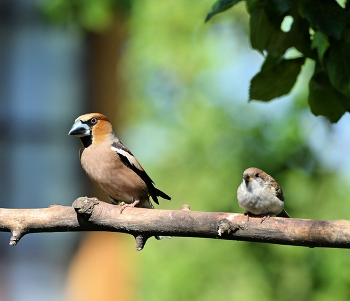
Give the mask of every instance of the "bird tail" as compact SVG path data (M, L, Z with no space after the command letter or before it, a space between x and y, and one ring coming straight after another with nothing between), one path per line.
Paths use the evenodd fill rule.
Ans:
M276 216L280 217L290 218L290 216L283 208L283 211Z
M159 196L165 199L170 200L171 200L171 197L166 194L160 190L156 188L153 185L151 189L149 189L150 195L155 203L159 205L158 199L157 196Z
M156 195L168 200L171 200L171 197L166 194L160 190L156 188L155 189Z

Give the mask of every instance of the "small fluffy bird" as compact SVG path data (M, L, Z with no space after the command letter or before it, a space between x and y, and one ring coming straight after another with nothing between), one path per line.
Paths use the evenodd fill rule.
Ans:
M87 175L95 185L107 194L112 204L118 204L123 206L121 212L127 207L133 207L154 208L149 197L151 196L154 202L159 204L157 196L170 200L169 196L155 187L154 183L133 155L120 141L114 134L110 121L103 115L99 113L90 113L78 117L67 135L79 136L82 146L79 153L81 164Z
M243 172L243 180L237 191L237 197L239 206L246 211L247 215L263 216L267 218L273 215L277 215L281 217L290 217L284 209L284 199L283 192L276 180L260 169L254 167L250 167Z

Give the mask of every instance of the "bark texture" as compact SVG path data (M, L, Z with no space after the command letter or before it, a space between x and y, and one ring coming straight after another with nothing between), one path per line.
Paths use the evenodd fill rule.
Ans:
M0 231L13 233L9 245L15 245L26 233L78 231L106 231L127 233L135 237L137 250L141 250L150 236L169 236L209 238L269 243L313 247L350 248L350 221L344 220L315 220L272 217L264 220L259 217L249 217L236 213L212 212L203 212L191 211L188 205L184 205L182 210L155 210L139 208L127 208L120 214L120 207L102 202L95 198L81 197L74 201L72 207L55 205L48 208L36 209L0 209Z

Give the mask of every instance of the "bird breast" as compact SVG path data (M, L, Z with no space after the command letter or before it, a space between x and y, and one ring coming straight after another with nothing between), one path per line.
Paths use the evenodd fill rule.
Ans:
M271 214L275 215L279 213L283 210L284 206L284 202L277 197L275 192L271 190L268 186L262 186L258 183L250 182L252 186L248 189L244 180L239 187L237 194L238 202L241 208L255 215Z
M82 166L86 173L93 183L97 186L109 196L116 200L130 203L137 199L142 200L148 198L149 196L147 187L145 183L133 170L128 167L118 158L118 154L112 151L108 145L99 144L98 146L91 145L83 150L80 158Z

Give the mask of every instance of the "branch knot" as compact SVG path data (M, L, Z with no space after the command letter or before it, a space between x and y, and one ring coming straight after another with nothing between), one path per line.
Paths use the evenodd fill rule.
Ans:
M234 233L235 233L239 230L243 230L244 228L244 227L237 224L236 223L234 224L230 221L228 219L224 218L225 219L221 219L218 223L218 235L221 236L225 235L226 233L228 236L231 232Z
M92 215L94 208L95 205L99 204L100 201L96 198L80 197L74 201L72 205L75 210L78 214L84 215L89 217L90 216Z

